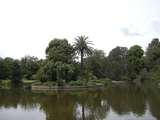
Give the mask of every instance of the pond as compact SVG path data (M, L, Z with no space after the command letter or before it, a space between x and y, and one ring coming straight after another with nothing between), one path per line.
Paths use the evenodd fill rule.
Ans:
M104 89L72 91L56 91L52 92L26 91L20 89L4 90L0 90L0 120L160 120L160 89L150 90L133 86L113 86L108 88Z

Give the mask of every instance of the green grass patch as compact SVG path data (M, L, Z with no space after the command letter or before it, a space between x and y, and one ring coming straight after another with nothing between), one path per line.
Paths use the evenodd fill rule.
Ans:
M0 85L2 88L7 88L11 86L11 80L1 80Z
M35 83L40 81L38 80L22 80L23 84L32 84Z

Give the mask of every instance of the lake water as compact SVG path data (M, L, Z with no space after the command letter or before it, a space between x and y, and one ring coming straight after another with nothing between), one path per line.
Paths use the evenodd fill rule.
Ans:
M91 90L69 91L64 91L46 92L28 91L24 91L19 89L7 90L0 90L0 120L160 120L160 89L148 90L149 89L127 86L115 86L104 89Z

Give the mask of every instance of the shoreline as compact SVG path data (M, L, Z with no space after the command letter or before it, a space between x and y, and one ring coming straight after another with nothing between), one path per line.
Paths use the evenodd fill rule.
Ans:
M53 87L45 86L31 86L31 90L36 91L55 91L62 90L67 91L74 90L78 90L93 89L102 89L106 87L103 85L95 85L93 86L51 86Z

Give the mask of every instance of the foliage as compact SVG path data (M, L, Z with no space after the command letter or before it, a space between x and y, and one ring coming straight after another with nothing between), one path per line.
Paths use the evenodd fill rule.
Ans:
M1 80L6 78L6 76L5 71L6 73L4 61L1 57L0 59L0 78Z
M83 74L83 77L79 78L85 83L83 84L87 85L88 81L97 79L96 76L94 76L92 72L86 69Z
M156 66L153 70L152 68L152 71L150 71L150 79L152 82L153 83L157 83L155 84L160 83L160 65Z
M54 39L50 41L46 50L46 59L39 59L33 56L25 56L20 60L16 60L8 57L4 58L0 58L0 77L1 83L9 79L16 84L20 83L22 78L26 80L27 79L32 81L25 82L31 84L33 80L39 80L45 84L50 84L55 83L61 86L66 84L77 85L87 85L108 84L108 81L114 80L121 81L128 81L144 83L150 81L157 84L160 83L160 66L159 68L160 60L160 44L159 39L155 38L151 42L148 46L146 52L144 53L143 49L138 45L131 46L129 50L125 47L118 46L113 49L109 52L108 56L106 56L104 51L91 48L92 42L88 40L88 36L77 36L73 45L70 44L67 39ZM80 61L75 57L80 56ZM112 80L106 80L106 78L110 79Z
M34 77L33 77L37 72L38 71L40 66L39 67L38 58L31 56L26 56L21 59L21 64L22 70L23 78L30 79L34 79Z
M148 69L151 69L156 65L160 63L160 44L159 39L155 38L155 40L154 38L148 46L146 53L146 65Z
M74 45L74 49L77 54L80 55L81 61L81 78L83 75L83 68L84 70L83 65L84 57L87 56L91 55L92 53L92 47L88 46L91 45L92 45L92 41L88 41L88 36L77 36L77 38L75 38L75 41L73 47Z
M45 63L39 70L36 76L37 76L37 78L43 82L48 81L57 81L57 82L60 86L64 83L62 81L68 82L74 75L73 75L75 67L74 69L74 53L73 48L68 42L66 39L53 39L49 44L47 48L46 49L46 53L47 59Z
M3 70L4 78L7 79L11 79L13 71L13 66L14 60L12 58L8 57L6 57L3 62L4 66L4 70L3 68L4 72Z
M98 79L106 77L106 60L105 53L101 50L94 50L92 55L86 58L85 61L85 66L87 70L88 68L90 72L91 70L94 76L95 75Z
M113 49L112 49L108 56L106 63L107 63L108 72L107 74L110 79L115 80L121 80L124 78L122 77L126 75L127 67L127 55L128 49L125 47L117 47Z
M22 78L21 69L20 62L17 60L16 59L13 63L13 69L11 78L12 82L12 83L17 84L21 82Z
M60 61L66 63L70 63L72 62L74 53L73 48L68 42L66 39L55 39L51 40L47 48L46 49L46 55L48 60L52 60L54 62Z
M140 46L136 45L133 46L129 49L127 54L128 66L128 72L129 76L131 79L132 80L136 79L137 76L143 68L144 64L144 61L143 56L144 52Z
M72 64L68 64L60 62L55 62L55 63L51 61L49 61L45 66L38 71L37 75L37 79L41 80L43 82L50 80L51 81L55 81L63 79L64 80L67 82L73 78L71 77L75 77L73 76L74 74L74 66Z

